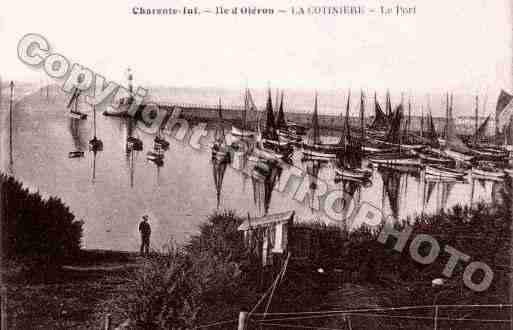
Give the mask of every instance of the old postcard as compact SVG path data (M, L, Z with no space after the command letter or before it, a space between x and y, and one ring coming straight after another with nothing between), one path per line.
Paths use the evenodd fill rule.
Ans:
M97 0L75 2L18 0L0 4L0 134L2 314L2 329L513 329L513 281L513 4L506 0L241 1Z

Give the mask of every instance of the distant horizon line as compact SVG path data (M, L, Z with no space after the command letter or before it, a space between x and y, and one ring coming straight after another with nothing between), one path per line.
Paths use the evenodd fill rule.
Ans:
M322 88L306 87L273 87L271 83L270 87L255 86L255 87L247 86L251 90L260 90L283 91L285 90L311 92L313 93L321 91L333 93L352 91L359 95L362 90L367 98L375 93L382 95L388 92L392 95L397 95L404 94L405 102L409 96L422 96L424 97L432 95L464 95L469 96L484 95L488 95L489 87L482 89L485 91L465 92L459 91L438 89L430 91L415 89L404 89L390 88L384 89L380 88L376 89L359 87ZM173 85L169 84L158 83L156 84L135 84L135 85L151 89L156 88L194 89L206 89L228 91L238 91L243 90L247 87L234 87L219 85L220 86L208 85L201 85L177 84ZM33 79L28 80L14 79L3 79L0 74L0 81L1 85L8 85L11 80L17 83L38 85L43 87L56 85L60 87L63 83L56 82L52 79ZM507 87L502 87L497 89L498 93L502 90L513 94L513 86L509 92ZM120 83L113 80L111 80L125 87L126 83ZM52 80L52 82L46 84L42 82L48 80Z

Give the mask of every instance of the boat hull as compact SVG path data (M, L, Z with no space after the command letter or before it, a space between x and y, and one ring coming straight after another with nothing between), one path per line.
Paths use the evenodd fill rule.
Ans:
M442 166L431 165L427 165L425 169L426 176L427 175L429 175L433 177L438 177L452 179L463 179L466 174L466 172L461 170L458 170Z
M339 145L315 145L301 144L303 156L304 158L313 159L337 159L338 155L344 152L345 148Z
M235 126L232 126L231 133L232 136L238 138L251 138L255 136L255 133L251 131L247 130L243 130Z
M489 180L499 181L504 179L506 175L505 171L501 170L489 170L477 168L472 168L471 173L472 173L472 177L480 179Z
M445 149L444 152L445 156L446 156L456 161L465 162L470 162L475 157L472 155L468 155L470 154L463 153L453 150L449 149Z
M369 170L359 169L339 168L335 168L335 172L337 176L343 179L348 179L365 180L370 178L373 172Z

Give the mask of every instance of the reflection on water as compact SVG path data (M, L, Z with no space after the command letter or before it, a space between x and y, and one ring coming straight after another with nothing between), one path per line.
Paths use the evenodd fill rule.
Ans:
M334 164L311 161L300 162L301 152L294 153L292 164L246 162L246 173L236 169L244 160L235 160L222 166L213 164L210 149L212 136L202 138L203 151L191 148L188 144L169 137L170 147L165 153L165 162L160 166L146 159L146 152L152 148L154 136L143 133L130 120L101 116L97 116L97 133L104 143L103 152L84 152L84 158L68 159L68 152L75 149L87 151L87 143L93 136L90 109L81 109L89 115L87 120L70 119L63 100L57 98L54 103L40 102L38 93L22 101L14 116L14 143L15 173L20 180L47 196L54 195L61 197L77 217L85 220L83 245L88 248L100 248L137 250L139 241L137 226L143 214L149 214L152 227L152 244L158 248L172 237L180 242L196 231L205 217L217 209L233 209L242 215L256 215L294 209L299 220L342 221L362 200L372 204L386 213L400 219L422 212L429 213L461 203L468 204L481 200L493 202L494 194L502 183L487 181L449 182L426 180L422 174L373 168L369 184L363 185L348 181L334 181ZM321 210L324 191L341 190L344 197L337 200L332 207L341 219L329 219ZM127 150L126 140L131 135L143 140L143 151ZM302 169L308 174L303 182L294 170ZM7 168L6 156L2 154L3 168ZM295 180L287 182L291 177L290 173L295 173ZM5 103L1 112L5 115Z

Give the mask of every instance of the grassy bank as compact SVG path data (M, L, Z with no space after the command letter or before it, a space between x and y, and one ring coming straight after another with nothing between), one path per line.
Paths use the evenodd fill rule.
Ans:
M69 260L63 265L50 271L46 269L41 272L34 271L30 273L23 272L21 267L15 263L6 263L2 269L2 278L3 290L2 295L5 317L3 321L6 329L98 329L103 328L104 316L102 306L110 297L122 294L128 280L135 268L140 266L141 260L131 253L111 251L92 251L82 250L73 260Z
M301 239L308 239L315 251L300 260L292 258L283 278L273 290L273 297L269 300L270 286L281 267L262 270L260 260L253 250L244 245L242 235L236 228L244 220L232 213L216 214L208 218L198 235L193 236L189 244L153 258L134 273L126 294L115 297L109 309L124 318L130 318L136 328L144 329L191 328L227 320L228 323L212 327L216 329L234 328L238 312L243 309L253 310L249 329L287 329L291 327L316 327L347 328L350 321L355 329L389 329L404 328L433 329L433 305L496 305L509 303L508 293L510 282L509 258L511 237L511 195L505 193L501 204L495 206L480 204L472 208L458 206L449 211L431 215L421 215L412 220L412 233L405 249L401 253L393 249L394 240L383 244L377 241L377 233L364 229L348 232L341 228L321 225L295 225L290 234L293 241L294 231L309 232ZM495 274L488 290L478 292L470 289L462 282L466 263L460 263L442 287L432 287L432 280L441 277L450 255L441 253L439 258L427 265L421 264L412 259L408 246L418 234L430 235L436 239L441 247L450 246L490 266ZM465 329L505 329L509 327L510 308L444 307L440 309L440 328ZM356 309L381 308L386 310L352 313L321 314L326 311ZM385 309L399 306L424 306L401 311ZM396 224L398 230L404 229L405 222ZM420 248L421 253L427 253L425 247ZM264 319L265 311L272 313Z

